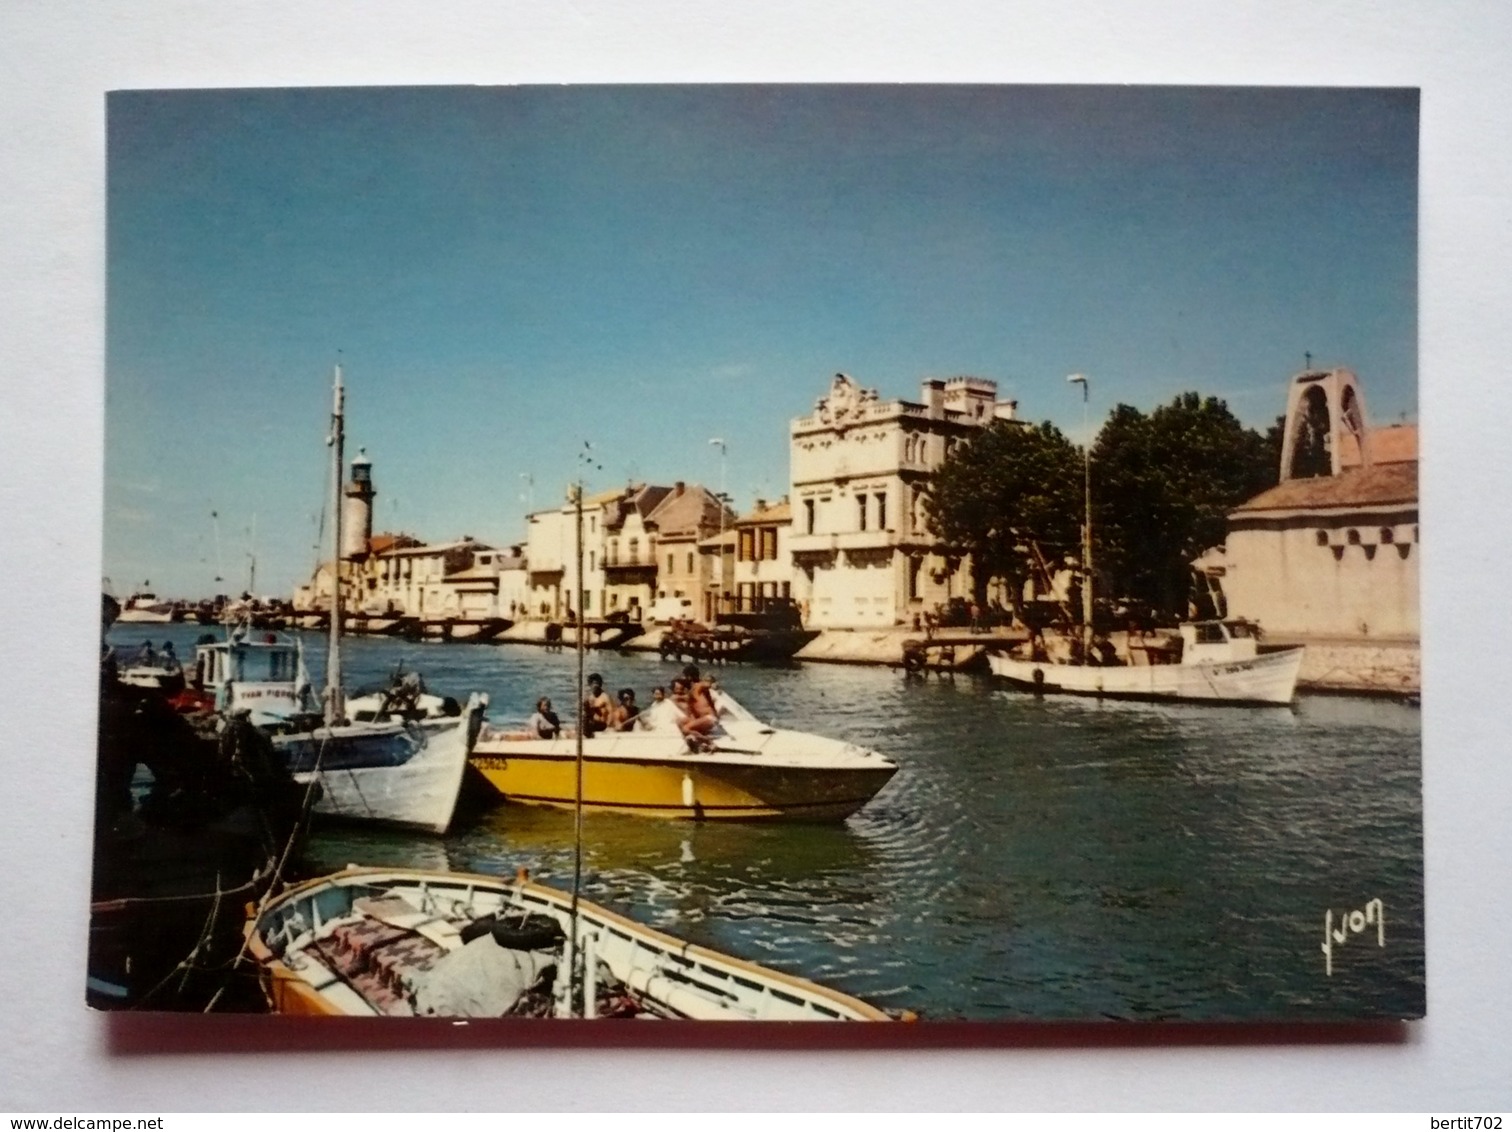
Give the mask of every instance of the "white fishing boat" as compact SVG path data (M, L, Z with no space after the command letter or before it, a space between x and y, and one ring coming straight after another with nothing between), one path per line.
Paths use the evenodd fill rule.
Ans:
M317 711L299 640L270 633L250 633L241 625L219 640L207 634L196 644L193 663L188 676L188 694L198 700L197 706L231 716L245 711L256 726L277 726L298 715Z
M313 811L330 817L388 825L442 835L450 829L461 790L470 747L481 726L487 698L476 693L457 716L429 718L417 721L393 718L380 722L352 722L272 734L273 746L299 783L318 783L320 790Z
M258 964L266 998L275 1013L324 1016L634 1018L751 1021L889 1021L891 1016L849 995L678 939L574 896L525 880L440 872L353 868L299 885L268 904L248 925L248 952Z
M894 776L898 765L877 752L838 739L772 727L753 716L723 692L715 693L720 723L700 750L692 750L675 722L676 710L669 701L646 710L632 731L603 731L584 738L582 749L581 805L585 812L611 812L674 820L782 820L815 822L843 820L866 805ZM573 809L578 803L577 740L573 730L545 740L526 730L485 729L474 747L471 763L506 801Z
M987 658L992 673L1019 688L1038 693L1064 693L1111 698L1241 704L1290 704L1305 650L1299 647L1260 653L1255 629L1244 620L1183 623L1175 649L1144 649L1146 663L1103 664L1057 663L993 652Z
M313 811L327 816L381 823L441 834L449 829L465 773L469 745L481 729L486 697L476 696L465 707L453 699L429 694L414 673L396 678L391 688L345 700L346 721L331 727L323 722L311 690L300 641L268 633L247 634L238 629L225 640L198 644L186 695L199 702L190 704L230 717L245 712L252 723L266 731L283 763L299 783L320 785Z
M1260 653L1258 646L1258 627L1242 620L1207 620L1181 624L1179 639L1169 648L1131 650L1127 658L1119 658L1107 638L1097 638L1094 629L1093 511L1091 503L1091 444L1083 446L1084 510L1082 529L1082 614L1079 647L1071 660L1054 660L1036 653L1031 641L1029 657L1001 651L988 652L990 672L1015 686L1038 693L1064 693L1107 698L1238 704L1290 704L1305 649L1300 647ZM1089 383L1085 375L1073 374L1067 380L1082 387L1084 411L1089 399Z
M310 691L300 644L268 634L260 641L236 635L223 646L207 645L204 654L217 709L227 713L246 709L269 732L275 749L298 782L320 786L314 811L329 816L445 834L450 827L465 776L468 752L482 725L488 697L475 693L465 704L427 694L417 676L404 678L391 690L347 702L343 688L341 662L342 604L338 586L330 615L325 690L319 705ZM340 563L342 553L341 490L344 408L340 366L336 367L330 441L332 449L333 559Z

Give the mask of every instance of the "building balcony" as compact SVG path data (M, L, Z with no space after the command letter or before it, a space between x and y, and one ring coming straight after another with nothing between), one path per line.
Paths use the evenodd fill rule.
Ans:
M790 533L787 542L789 552L794 555L832 553L838 549L837 540L839 536L833 533L814 533L804 534Z
M905 540L898 532L889 530L872 530L794 535L789 536L787 545L791 554L818 553L853 550L890 549L903 544Z
M630 570L643 571L648 569L655 570L657 566L656 558L652 553L632 556L622 555L603 561L603 568L606 573L610 572Z

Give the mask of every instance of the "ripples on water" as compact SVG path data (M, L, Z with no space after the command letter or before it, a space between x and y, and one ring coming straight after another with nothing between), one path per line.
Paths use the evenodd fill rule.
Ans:
M1031 697L1001 689L984 676L917 681L885 669L810 665L721 670L722 683L750 709L775 724L842 737L890 755L901 769L875 801L842 825L692 825L604 815L585 819L585 895L677 935L829 984L885 1006L913 1008L930 1018L1326 1018L1416 1015L1423 1010L1420 717L1414 708L1381 701L1303 696L1295 710L1164 706ZM348 827L322 830L310 844L311 867L324 872L351 862L512 873L522 865L547 884L570 885L573 853L571 813L504 805L482 809L445 841ZM381 679L401 660L448 694L488 691L494 721L524 720L538 695L550 695L565 718L573 701L574 656L526 646L446 645L356 638L342 645L349 684ZM1386 903L1386 948L1377 948L1373 931L1335 946L1333 977L1324 976L1323 912L1356 909L1375 896ZM633 686L643 704L677 669L648 655L589 655L609 687ZM154 626L186 655L198 629ZM320 669L323 641L306 634L312 669ZM145 626L113 633L120 643L140 642Z

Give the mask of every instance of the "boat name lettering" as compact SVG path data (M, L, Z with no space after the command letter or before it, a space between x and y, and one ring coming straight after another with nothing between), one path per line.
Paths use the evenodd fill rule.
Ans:
M1345 943L1352 935L1363 933L1368 926L1375 925L1378 947L1384 947L1384 906L1381 899L1376 898L1367 902L1363 908L1341 913L1335 928L1331 908L1325 911L1323 939L1321 949L1325 957L1325 970L1327 975L1332 975L1333 946Z

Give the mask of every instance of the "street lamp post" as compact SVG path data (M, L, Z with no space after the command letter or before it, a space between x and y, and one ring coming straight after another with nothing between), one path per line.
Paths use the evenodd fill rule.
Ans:
M1084 515L1082 527L1082 556L1083 580L1082 587L1083 639L1083 663L1090 663L1093 628L1093 565L1090 460L1091 440L1089 418L1089 378L1082 374L1072 374L1067 377L1067 382L1081 385L1083 397Z
M721 526L721 533L723 533L725 522L724 518L725 510L724 504L726 488L727 444L724 438L716 437L708 441L709 445L717 447L720 452L720 496L721 506L720 510Z
M719 495L720 539L718 560L720 565L719 598L716 604L716 614L723 610L726 591L725 564L725 550L722 537L725 532L726 522L726 489L727 443L723 437L715 437L708 441L709 445L717 447L720 452L720 491Z

